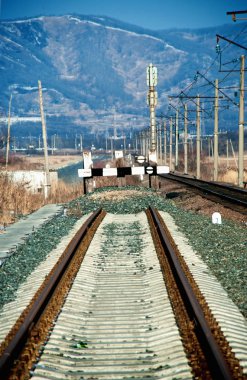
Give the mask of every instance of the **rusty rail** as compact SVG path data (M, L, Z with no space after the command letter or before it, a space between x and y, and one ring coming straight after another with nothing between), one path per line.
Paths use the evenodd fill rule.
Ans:
M158 176L161 178L166 179L178 182L185 184L202 192L205 194L208 194L229 203L229 205L234 205L234 207L238 206L246 210L247 208L247 193L246 189L238 188L239 187L230 186L226 184L225 185L217 183L210 181L206 181L193 178L178 174L170 173L168 174L162 174Z
M2 380L8 379L8 377L14 362L18 357L22 349L30 334L32 327L36 324L49 301L65 271L68 267L81 241L85 236L89 228L101 213L102 209L98 209L88 218L77 233L74 239L72 240L67 248L66 254L56 268L47 286L45 286L27 314L17 332L13 337L4 351L0 359L0 372Z
M185 301L185 306L189 315L195 326L195 331L198 338L202 343L202 347L210 367L210 371L212 375L212 379L223 380L228 380L232 379L231 373L224 357L208 325L201 307L187 278L183 270L172 245L160 222L157 212L154 208L150 207L149 209L155 225L156 229L175 278L175 280L180 290L182 297Z

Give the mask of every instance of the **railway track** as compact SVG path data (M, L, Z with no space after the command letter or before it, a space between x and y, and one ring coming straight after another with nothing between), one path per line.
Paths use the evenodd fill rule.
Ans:
M174 226L169 215L151 209L145 213L121 215L105 214L98 210L85 222L62 255L58 254L58 262L53 269L44 265L43 274L45 282L34 296L30 306L26 307L29 302L25 289L30 288L30 282L24 284L15 302L5 307L0 315L1 327L0 369L1 379L27 379L30 375L34 379L83 379L87 380L106 379L120 380L125 379L244 379L247 375L247 350L243 342L247 339L247 329L243 318L217 282L208 272L207 268L189 248ZM31 281L37 283L41 276L39 268ZM25 310L20 317L20 309Z
M215 201L223 203L226 206L240 212L247 213L247 190L227 185L224 185L209 181L200 180L182 175L171 173L163 175L159 175L159 178L165 179L182 183L197 191L198 191L206 197Z

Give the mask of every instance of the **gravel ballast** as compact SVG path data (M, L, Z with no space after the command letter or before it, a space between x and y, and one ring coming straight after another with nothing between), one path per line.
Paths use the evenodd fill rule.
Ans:
M208 265L212 272L218 279L230 297L246 318L247 314L247 302L246 298L247 290L247 237L245 224L224 219L221 224L212 224L211 217L199 214L193 211L186 210L175 204L174 200L168 200L153 190L135 187L115 188L107 188L99 189L94 192L79 198L64 206L68 209L67 216L58 215L32 234L29 238L0 268L0 308L7 302L14 299L17 288L40 262L44 260L49 251L57 245L61 239L72 227L78 218L101 207L107 211L116 214L133 214L143 211L151 205L159 210L168 212L174 219L179 229L184 233L192 247Z

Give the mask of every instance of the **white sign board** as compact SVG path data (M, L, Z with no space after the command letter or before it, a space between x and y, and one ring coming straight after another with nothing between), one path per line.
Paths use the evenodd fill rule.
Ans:
M132 167L131 169L132 175L143 175L145 172L145 168L143 167Z
M117 176L117 168L103 168L103 176Z
M157 166L157 174L168 174L169 172L169 166Z
M91 177L92 175L92 170L90 169L78 169L78 176L81 177Z
M123 151L121 150L116 150L115 153L115 157L116 159L123 158Z
M92 162L91 152L89 151L84 151L83 153L84 169L88 169L92 167L93 161Z

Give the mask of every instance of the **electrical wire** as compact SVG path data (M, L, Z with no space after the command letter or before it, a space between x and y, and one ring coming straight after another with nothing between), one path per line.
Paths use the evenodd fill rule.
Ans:
M247 23L234 38L235 39L239 37L243 32L245 32L246 29L247 31ZM223 51L229 47L231 45L233 45L229 42L221 51Z
M186 93L187 96L191 90L197 82L197 78L195 78L191 83L182 90L178 96L179 99L179 97L182 93ZM210 70L216 62L218 59L218 54L215 58L203 74L204 75L206 75ZM239 63L237 62L233 69L229 71L223 79L221 79L219 83L223 83L229 75L233 73L233 71L237 65ZM247 30L247 26L246 24L234 38L235 39L237 38L243 33ZM221 52L223 51L231 45L231 43L228 43L221 51ZM202 86L198 86L197 89L204 87ZM232 100L233 104L238 105L233 101ZM188 93L185 92L188 91ZM205 87L207 86L206 84ZM209 84L208 85L209 87Z

